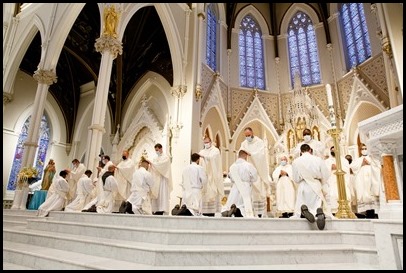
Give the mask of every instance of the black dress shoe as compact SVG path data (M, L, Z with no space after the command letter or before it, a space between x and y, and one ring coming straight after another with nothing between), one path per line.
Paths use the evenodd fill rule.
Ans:
M127 202L126 201L122 201L122 202L119 208L119 213L125 213L126 211Z
M172 208L171 215L177 215L179 213L180 209L180 205L178 204L177 203L173 209Z
M182 216L193 216L193 215L189 210L185 204L183 204L180 210L177 215Z
M243 216L239 208L236 208L234 215L234 217L243 217Z
M309 211L307 206L306 205L302 205L301 208L301 212L304 217L311 223L314 223L315 222L315 218L313 214L310 212Z
M318 208L317 211L317 215L316 213L317 221L316 219L317 226L319 230L323 230L325 226L325 220L326 218L324 213L322 209L323 208Z
M131 203L127 201L126 204L126 208L125 212L129 214L134 214L133 210L132 209L132 204Z

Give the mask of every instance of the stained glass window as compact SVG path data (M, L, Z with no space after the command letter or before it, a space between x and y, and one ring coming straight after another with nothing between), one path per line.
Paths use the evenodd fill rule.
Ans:
M216 71L216 43L217 23L217 18L214 6L213 4L209 4L207 10L207 24L206 45L206 61L208 66L214 71Z
M346 56L347 68L348 70L357 65L363 62L371 56L371 48L365 16L363 7L363 3L346 3L341 5L340 15L342 27L346 45Z
M252 88L265 89L265 76L263 56L263 51L262 34L258 24L251 15L247 15L241 21L239 33L239 45L240 85L243 87L248 87Z
M17 177L18 173L21 168L23 152L24 152L24 143L27 139L28 133L28 128L30 121L31 117L30 115L25 122L21 130L16 147L14 159L9 180L7 187L7 190L15 190L16 188ZM36 154L35 165L39 172L38 177L41 178L42 176L46 154L50 138L50 131L47 119L45 115L43 115L41 120L40 131L40 135Z
M293 87L295 73L298 72L300 76L302 86L307 86L320 83L321 81L317 42L314 27L312 22L308 15L300 11L298 11L292 18L288 27L288 39L289 55L291 79L291 83Z

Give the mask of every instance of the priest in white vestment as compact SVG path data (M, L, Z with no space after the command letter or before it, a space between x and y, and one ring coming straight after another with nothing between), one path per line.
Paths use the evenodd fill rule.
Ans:
M238 153L238 158L230 167L229 177L232 182L232 186L226 203L222 210L228 212L234 203L239 210L240 208L241 214L245 217L251 218L255 217L254 213L252 196L253 190L253 185L258 179L258 175L257 170L254 165L247 161L248 153L241 149Z
M67 203L69 204L74 198L75 200L76 194L77 184L79 180L85 172L86 170L86 166L77 159L73 159L75 160L72 160L73 168L72 170L66 170L68 171L68 175L67 180L69 184L70 190L69 188L69 193L67 197L68 198Z
M365 144L362 144L361 149L362 156L354 160L350 166L354 173L355 177L354 182L355 186L355 190L357 198L357 205L358 213L365 214L367 215L367 218L374 218L374 214L378 213L380 206L379 199L381 183L382 183L381 176L381 166L379 160L376 159L368 155L368 150Z
M326 194L324 184L326 186L330 173L323 159L317 156L311 154L311 147L307 144L302 144L301 149L301 156L295 159L292 164L293 178L294 182L298 184L296 203L293 218L300 218L301 214L301 206L306 205L309 212L316 216L317 208L322 208L326 216L333 217L328 203L326 202L325 195Z
M108 168L108 171L103 174L101 178L102 184L102 193L98 196L98 200L96 204L96 209L97 213L112 213L115 205L116 196L118 193L118 184L116 179L114 176L115 166L111 164ZM100 180L99 178L99 182L100 184Z
M182 176L181 186L183 190L182 195L182 203L186 205L189 211L195 216L202 216L202 208L203 188L205 190L208 178L206 172L203 167L198 164L201 158L199 154L193 153L191 156L191 163L183 169Z
M331 209L332 213L337 213L339 205L338 202L339 198L338 194L338 190L336 170L337 170L335 154L335 149L333 145L330 149L330 155L325 161L326 165L330 172L330 176L327 182L329 189L329 193L326 199L330 204ZM341 169L345 172L344 177L345 184L346 198L348 201L348 205L350 206L351 197L350 184L350 168L347 159L341 156Z
M287 214L286 216L293 213L295 208L296 196L296 189L297 185L295 184L293 180L292 165L288 163L288 157L285 155L280 155L280 165L274 170L272 174L273 182L276 183L276 208L278 214Z
M93 198L92 193L95 187L91 178L92 172L91 170L86 170L85 172L79 180L77 184L77 187L76 198L70 203L65 207L65 211L68 212L81 212L85 205L90 202Z
M264 141L258 137L254 135L252 128L248 127L244 129L245 140L241 144L241 146L239 150L243 150L247 152L249 156L249 162L251 162L257 170L258 178L256 182L254 182L252 192L252 197L254 213L255 216L262 216L266 215L267 211L267 197L271 196L271 190L270 186L271 180L268 161L266 156L267 150Z
M126 201L132 204L132 211L136 214L152 215L152 211L151 192L154 182L152 174L148 170L151 163L143 157L142 157L139 164L139 168L135 171L133 175L132 182L131 193L129 197Z
M136 169L136 167L134 161L129 157L129 153L127 149L122 152L122 161L116 166L115 175L118 185L118 189L119 195L116 197L118 198L120 203L125 200L130 196L131 192L130 193L132 177Z
M170 157L163 152L163 147L160 143L156 143L154 147L156 152L156 156L152 160L150 165L149 170L153 176L154 182L151 193L152 201L152 210L153 214L158 215L169 214L170 193L171 193L173 189L172 178L171 165L171 161Z
M203 167L208 177L206 185L204 191L205 192L202 198L202 214L209 216L214 216L215 213L221 211L221 200L224 195L224 185L223 174L222 161L221 157L220 150L214 145L209 137L205 137L203 141L204 143L204 149L200 150L198 154L200 155L199 165Z
M311 147L312 151L312 154L319 157L324 160L325 159L326 145L322 142L312 138L311 134L311 130L307 128L303 130L303 136L304 140L302 142L298 143L293 152L293 154L294 158L298 158L300 155L300 148L302 144L307 144Z
M47 199L42 203L38 209L37 216L44 217L48 215L50 211L62 211L65 205L67 199L67 195L69 191L69 185L66 179L68 175L68 171L62 170L59 174L59 176L55 176L53 180L52 185L54 193Z
M103 193L103 184L102 177L108 170L110 166L114 166L113 162L111 160L110 162L110 157L106 154L103 158L103 162L104 166L103 168L98 166L97 168L98 172L97 180L96 184L95 193L95 197L88 203L84 206L83 210L87 210L92 207L92 206L97 204L98 200L102 197Z

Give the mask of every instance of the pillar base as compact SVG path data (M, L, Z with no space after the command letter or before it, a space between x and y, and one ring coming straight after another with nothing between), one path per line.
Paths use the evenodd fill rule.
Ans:
M385 204L380 207L378 215L380 220L381 219L399 219L403 220L403 203L399 200L393 200L389 201Z

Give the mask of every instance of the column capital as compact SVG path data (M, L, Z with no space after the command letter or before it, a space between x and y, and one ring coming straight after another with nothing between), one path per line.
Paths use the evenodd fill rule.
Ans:
M97 124L93 124L89 126L88 129L91 130L95 130L100 131L104 133L105 131L105 129L103 125Z
M115 38L110 35L106 35L104 34L98 38L95 43L95 48L97 52L101 52L103 55L103 52L108 51L115 58L116 58L118 54L122 55L123 45L122 47L122 42Z
M380 157L381 156L393 155L396 149L396 145L397 145L396 141L385 140L385 141L380 142L376 144L376 147L380 153Z
M171 93L174 96L178 98L180 98L184 96L186 94L187 90L187 86L183 85L179 85L179 86L172 88Z
M57 78L56 73L52 70L47 70L39 69L35 71L33 77L37 82L41 84L52 85L52 84L57 82Z
M198 18L202 18L200 19L205 20L205 14L202 12L201 11L198 15Z
M24 146L38 147L38 143L34 142L30 142L26 141L25 143L24 141Z
M376 14L377 10L377 6L376 3L373 3L373 5L372 3L370 7L371 13Z
M333 47L332 43L330 43L326 44L326 46L327 50L331 51L333 48Z
M12 94L7 92L3 92L3 103L4 105L7 104L13 100L13 96Z

